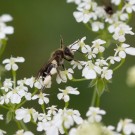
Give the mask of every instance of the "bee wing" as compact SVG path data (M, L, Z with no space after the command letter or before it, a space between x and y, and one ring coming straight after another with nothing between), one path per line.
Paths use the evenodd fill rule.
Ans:
M38 72L37 77L35 78L39 78L41 75L43 77L45 73L46 70L51 63L55 58L56 57L51 57L48 61L48 62L44 64Z

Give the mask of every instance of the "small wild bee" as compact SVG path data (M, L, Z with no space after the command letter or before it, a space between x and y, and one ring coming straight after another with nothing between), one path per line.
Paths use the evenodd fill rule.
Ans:
M43 82L47 77L47 76L51 76L57 73L58 73L60 77L61 77L59 73L60 71L61 66L64 70L65 69L64 64L64 60L71 61L74 59L74 51L69 47L63 45L63 40L61 37L60 44L60 48L54 51L51 56L47 64L43 65L43 67L39 70L37 78L42 77ZM71 45L71 46L77 43L78 42L80 41L78 40Z
M114 12L113 9L112 5L110 1L111 0L107 1L109 0L102 0L103 4L104 2L105 8L104 9L107 14L111 16Z
M104 10L105 10L107 14L112 15L113 14L113 10L112 6L108 5L110 6L106 6Z

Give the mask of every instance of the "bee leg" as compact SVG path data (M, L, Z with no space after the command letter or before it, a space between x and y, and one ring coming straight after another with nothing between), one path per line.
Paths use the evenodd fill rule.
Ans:
M60 65L62 66L63 70L66 70L64 64Z
M58 67L56 69L58 74L61 79L61 80L65 81L62 77L60 73L60 71Z
M45 86L42 86L41 91L45 90Z

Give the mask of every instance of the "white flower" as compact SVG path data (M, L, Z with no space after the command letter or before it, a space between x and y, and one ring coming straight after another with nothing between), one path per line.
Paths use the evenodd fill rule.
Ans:
M122 44L120 45L122 46L118 46L117 49L113 49L117 52L115 52L115 56L118 54L119 57L122 58L126 58L126 54L132 55L135 56L135 48L131 47L130 46L130 45L124 43Z
M65 101L63 102L68 102L70 99L69 94L78 95L79 93L79 91L77 91L77 88L74 88L70 86L67 86L64 90L60 89L58 90L63 93L58 93L57 97L58 97L59 100L63 99Z
M91 50L90 46L85 44L84 42L86 39L86 37L84 37L80 40L78 40L80 41L75 44L71 45L70 44L70 48L73 50L79 50L77 49L81 48L81 52L84 53L88 53L90 50L91 52Z
M101 74L101 78L105 78L106 80L110 80L112 77L113 72L110 68L109 70L108 67L103 67Z
M100 122L102 119L102 115L105 115L107 113L103 110L98 109L100 108L90 107L87 113L86 114L87 118L88 117L89 122L93 122L91 123L96 122Z
M11 16L8 14L2 14L4 15L0 16L0 23L3 22L8 22L13 20L12 16Z
M25 61L26 60L22 57L18 57L16 58L12 57L9 59L5 59L3 62L3 64L7 64L5 65L5 69L9 71L10 70L16 71L18 68L18 64L17 66L16 62L20 62L21 63Z
M44 122L50 121L51 119L51 118L50 114L49 114L42 113L38 114L38 120Z
M75 18L77 22L89 23L87 22L89 21L91 17L91 13L89 12L90 11L82 8L78 8L78 11L75 11L73 14L73 15Z
M135 133L135 124L133 124L131 119L127 119L123 120L120 120L117 126L117 131L120 132L124 133L125 135L129 135L133 133L134 135Z
M100 67L93 64L92 61L87 61L89 62L86 62L85 66L82 71L82 76L83 76L87 79L95 79L97 77L97 73L100 74L101 72L101 68Z
M44 87L43 79L41 78L37 78L39 79L35 80L34 87L39 88L37 89L42 89L40 88Z
M5 90L5 92L8 92L11 88L12 90L13 83L14 82L10 80L12 79L5 79L5 81L3 83L3 87L0 88Z
M115 4L117 7L121 2L121 0L111 0L111 3Z
M34 122L36 122L38 116L38 112L36 112L36 110L32 108L30 109L20 108L22 109L17 109L15 112L16 116L14 117L18 120L23 120L25 124L26 123L30 122L31 119L33 119ZM31 117L32 117L32 118L31 118Z
M74 2L76 4L80 4L81 2L81 0L67 0L67 4L68 3Z
M0 130L0 135L2 135L6 134L6 131L5 131L1 129Z
M104 7L102 6L97 6L94 11L97 17L100 18L105 18L106 17L106 13Z
M45 130L47 126L46 127L46 122L38 122L37 125L37 131L41 131Z
M106 59L109 60L111 64L114 64L116 62L114 61L119 62L120 62L121 58L117 56L110 56Z
M72 75L74 72L70 67L69 69L64 71L60 71L59 75L58 73L56 79L56 80L59 85L61 82L67 82L67 78L70 80L73 78Z
M91 47L87 47L87 53L88 59L96 58L96 55L93 51Z
M82 53L87 53L90 47L90 46L85 44L84 41L85 39L86 41L86 37L83 37L80 41L75 44L71 45L70 44L70 48L73 50L79 50L77 49L81 48Z
M125 9L127 13L132 13L132 11L135 11L135 1L133 0L127 0L127 2L123 8L124 11Z
M35 135L30 131L25 131L22 129L23 130L19 130L14 134L17 135Z
M114 39L119 41L120 42L124 42L126 40L125 35L128 34L133 35L135 34L131 31L132 29L132 28L125 24L120 24L119 27L118 26L115 30L115 34L114 32L113 37Z
M6 94L2 96L0 96L0 103L2 106L5 102L7 105L10 101L10 96L9 96Z
M77 129L76 128L72 128L69 132L69 135L77 135Z
M58 106L52 105L51 107L45 108L48 110L48 114L51 115L55 115L58 110L56 107Z
M44 78L41 77L39 78L35 81L34 86L39 89L46 88L50 88L52 83L51 80L51 75L48 75Z
M96 40L91 43L93 43L92 48L93 48L93 52L96 54L100 52L100 53L104 52L105 48L102 46L101 45L106 43L106 41L99 39Z
M62 110L61 108L58 113L58 117L57 115L53 116L56 118L57 121L58 118L63 121L61 122L63 123L65 128L69 129L74 123L75 122L77 124L81 124L83 121L83 119L82 119L78 110L66 109Z
M98 22L100 21L96 21L91 24L92 26L92 30L96 32L100 30L100 29L104 29L104 23Z
M72 60L71 63L72 66L73 64L73 69L75 69L77 67L79 70L82 69L81 61L76 61Z
M26 92L28 91L28 88L26 86L20 85L15 88L11 90L7 93L7 96L10 98L11 102L11 103L16 104L14 103L19 104L21 102L21 98L25 96L26 96L26 99L30 100L31 98L31 94Z
M12 89L9 93L8 91L7 95L10 99L11 103L15 104L19 104L21 102L21 98L24 96L24 92L22 96L19 92L19 89L15 88L16 89Z
M9 34L13 34L14 32L14 28L11 26L5 26L7 25L3 22L1 22L3 20L0 20L0 36L0 40L6 38L6 35ZM1 19L1 18L0 17L0 19ZM3 17L3 19L4 19L4 18ZM5 19L5 21L6 21L6 20Z
M103 66L108 66L108 62L107 64L106 60L102 59L96 59L95 65L102 67Z
M32 100L38 99L36 98L39 98L38 103L41 105L45 103L48 104L49 102L49 98L45 97L50 94L45 94L41 92L39 93L41 94L35 95L32 97Z
M0 120L3 120L3 116L4 115L0 114Z
M25 80L25 84L31 87L32 88L33 88L35 80L35 77L30 77L32 78L29 78Z
M93 0L82 0L82 1L79 5L78 7L82 8L86 10L90 10L90 9L94 10L97 6L97 3L92 1Z

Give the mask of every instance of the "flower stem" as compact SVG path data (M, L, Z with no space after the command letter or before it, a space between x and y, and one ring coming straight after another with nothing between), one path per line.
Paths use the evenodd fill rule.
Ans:
M69 102L65 102L65 108L67 108L69 104Z
M11 108L6 107L8 106L0 105L0 107L4 108L5 109L9 110Z
M71 81L77 82L82 81L89 80L85 78L77 79L73 78Z
M7 41L7 39L2 40L4 41L0 41L1 42L3 43L0 43L1 44L2 44L0 48L0 59L5 49Z
M66 135L68 135L68 132L64 125L64 121L63 123L63 127L65 134Z
M12 73L14 84L14 89L16 86L16 71L13 71L12 69Z
M95 106L96 97L97 91L96 93L96 89L94 89L92 98L91 105L91 106Z
M119 65L114 68L113 71L117 70L118 69L124 64L125 60L126 59L122 59Z
M26 131L28 131L28 129L22 120L20 121L19 122L22 128Z
M45 113L45 105L43 103L41 106L43 113Z
M93 106L99 107L100 103L100 97L98 93L97 92L96 87L93 92L92 101L91 102L91 106L92 106L95 107Z
M96 97L96 107L99 107L100 105L100 97L97 92Z

